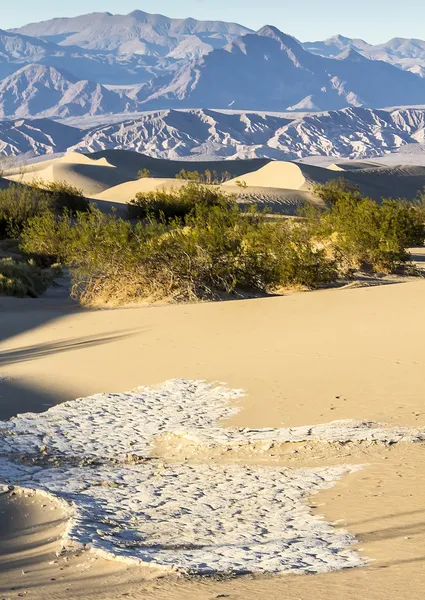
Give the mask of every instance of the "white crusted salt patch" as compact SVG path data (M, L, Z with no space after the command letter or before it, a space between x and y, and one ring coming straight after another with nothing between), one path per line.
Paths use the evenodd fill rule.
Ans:
M171 570L176 568L193 573L238 572L281 572L296 569L302 572L319 572L364 564L358 555L349 548L355 539L311 515L304 503L306 496L329 486L351 468L345 467L290 469L176 465L164 467L157 461L131 466L125 458L130 454L147 458L157 436L167 434L184 436L209 447L223 444L261 442L267 443L315 440L344 442L369 440L389 443L424 439L423 431L400 427L387 428L366 421L338 421L325 425L279 429L252 429L220 428L216 422L230 417L239 410L231 405L242 396L242 392L200 381L172 380L157 388L143 388L127 394L100 394L56 406L41 414L24 414L0 425L0 472L6 484L15 484L50 493L71 504L74 510L65 541L67 547L77 544L87 544L100 555L154 564ZM67 467L46 468L46 456L70 460ZM17 460L23 454L45 466L26 466ZM97 465L71 466L90 457L96 459Z
M26 413L0 425L0 430L8 430L10 446L12 436L14 452L37 454L41 446L46 446L50 453L59 453L64 455L98 457L123 460L130 453L139 456L148 456L154 439L159 435L168 434L179 435L201 444L211 446L264 442L296 442L312 440L333 442L372 441L387 443L425 439L424 431L399 426L388 428L372 422L348 420L319 425L277 429L243 429L218 427L217 422L228 419L240 410L230 404L243 396L242 390L234 390L201 381L171 380L156 388L143 387L132 393L116 394L99 394L54 406L42 414ZM3 447L0 437L0 452L8 451Z
M34 470L30 473L3 460L0 467L14 483L48 492L73 505L74 514L64 542L65 549L84 544L100 555L139 563L152 564L173 570L199 574L233 572L281 573L295 570L302 573L322 572L366 564L350 547L354 540L347 532L335 529L325 521L312 515L305 504L306 497L329 487L351 468L345 467L306 469L291 469L172 465L158 470L158 465L143 465L112 468L108 467Z

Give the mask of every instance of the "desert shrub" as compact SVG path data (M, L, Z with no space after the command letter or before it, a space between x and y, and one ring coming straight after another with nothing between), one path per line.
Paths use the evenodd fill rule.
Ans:
M129 217L143 219L150 217L157 219L164 218L168 220L176 218L182 218L189 214L196 206L201 205L210 207L223 204L224 202L229 203L234 201L234 197L218 189L191 182L179 188L163 189L145 193L141 192L137 194L135 199L131 200L128 206Z
M413 201L412 203L418 215L419 219L424 223L425 223L425 187L419 191L416 197Z
M246 182L247 181L241 180L237 180L236 183L237 186L243 189L246 189L248 186Z
M52 199L50 195L42 190L36 189L21 185L11 184L8 188L0 191L0 237L18 238L21 233L26 223L30 218L43 213L51 209L52 205Z
M219 173L215 170L206 169L203 173L198 172L197 170L193 171L189 171L183 168L176 176L176 179L189 181L197 183L206 184L218 185L226 182L232 179L232 175L226 171Z
M169 298L175 300L212 299L223 295L244 292L266 293L287 284L300 284L315 287L333 278L335 274L332 264L322 251L313 248L306 236L288 223L271 223L254 208L244 212L236 203L225 200L212 206L199 202L183 219L157 220L151 217L134 225L113 215L104 215L94 208L87 213L79 213L75 219L46 213L31 220L22 235L22 247L26 252L44 253L68 265L71 269L74 282L74 293L82 303L91 304L110 302L115 304L141 299Z
M47 270L39 268L34 262L10 258L0 258L0 295L16 296L20 297L29 296L35 298L45 291L54 278L58 273L57 268Z
M331 180L323 184L319 184L315 185L313 191L326 205L331 207L341 200L361 200L362 196L357 185L352 184L342 177L337 179Z
M89 200L84 195L82 190L64 181L57 180L49 182L36 178L30 183L31 187L40 190L45 190L51 193L52 197L52 205L54 209L61 213L65 209L75 216L77 212L84 212L88 210L90 205Z
M317 243L311 235L310 229L306 224L293 221L284 221L276 224L273 230L274 237L272 246L278 254L279 282L281 287L300 286L312 289L318 288L335 281L339 275L335 258L329 254L324 246Z
M356 190L353 194L344 190L324 212L310 207L304 211L311 235L324 244L338 262L340 271L355 269L392 272L409 259L408 246L423 245L425 232L422 216L414 206L402 200L384 200L379 204L369 198L360 196Z
M17 239L4 238L6 239L0 239L0 259L6 258L21 259L22 257L22 253L19 246L21 242Z
M145 168L140 170L139 170L137 174L139 179L145 178L149 178L150 177L150 173L149 169Z

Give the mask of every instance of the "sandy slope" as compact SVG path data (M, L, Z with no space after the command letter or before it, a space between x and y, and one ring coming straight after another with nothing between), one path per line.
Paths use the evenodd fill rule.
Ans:
M306 181L301 168L293 162L273 161L263 167L255 172L248 173L243 176L243 181L250 186L278 188L295 189L300 189L305 185ZM237 179L232 179L228 184L236 184Z
M119 169L108 163L105 158L95 159L89 158L84 155L76 153L69 153L60 158L33 164L11 174L7 175L8 179L30 184L36 178L41 179L47 182L58 181L65 181L83 190L83 193L88 196L99 193L108 188L132 179L133 173L123 168Z
M123 204L140 191L151 191L158 188L182 185L175 177L182 169L204 171L205 169L216 170L219 174L227 171L235 176L224 187L244 200L264 202L268 198L278 211L290 205L294 211L301 202L313 199L311 192L315 185L343 176L351 183L358 186L363 193L377 200L383 197L405 197L412 200L425 185L425 167L409 165L401 166L385 166L361 162L350 162L334 164L327 168L310 164L260 159L241 161L212 161L198 162L155 159L135 152L119 150L108 150L87 155L71 152L61 157L28 165L20 169L9 170L7 179L29 183L36 177L46 181L63 180L83 190L86 195L99 201L101 207L108 208L108 203ZM148 169L151 177L138 181L138 171L142 169ZM235 184L242 179L249 187L243 190Z
M275 161L250 174L244 175L242 179L250 186L264 186L297 190L311 191L314 185L343 177L350 183L359 187L362 193L378 201L383 197L398 197L414 199L425 184L425 167L409 165L401 166L385 166L356 162L331 165L327 168L306 164Z
M406 425L425 426L423 370L425 323L422 317L425 294L425 281L417 281L355 289L321 291L275 298L223 303L97 311L66 311L59 299L30 305L31 301L5 302L0 298L0 330L5 339L0 347L0 373L11 378L1 383L2 419L20 410L45 410L47 405L100 391L121 391L175 377L200 378L225 381L232 387L245 388L249 395L243 401L244 410L230 422L241 427L278 427L322 423L345 418L362 418ZM366 462L369 466L313 500L319 512L331 520L342 520L351 532L358 533L363 555L374 560L369 567L316 576L272 578L244 578L223 582L211 580L170 582L166 581L142 582L143 573L136 569L83 556L56 564L52 549L36 542L30 556L25 549L24 522L14 546L0 546L3 553L0 588L7 598L29 590L31 598L115 598L125 593L131 598L209 599L225 593L232 598L325 600L331 596L346 600L362 598L409 600L420 598L424 588L425 532L423 526L425 483L420 465L423 460L424 446L376 447L372 445L349 448L302 446L295 455L290 452L266 458L270 464L317 465ZM58 536L61 525L44 510L45 537ZM233 461L231 455L218 460Z

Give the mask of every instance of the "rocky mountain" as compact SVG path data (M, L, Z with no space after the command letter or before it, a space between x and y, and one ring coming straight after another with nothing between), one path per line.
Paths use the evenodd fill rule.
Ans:
M416 39L394 38L385 43L377 45L372 45L360 39L352 39L337 35L326 40L314 42L307 42L302 44L305 49L312 53L331 58L340 58L341 54L349 49L353 49L367 58L371 60L376 60L383 61L425 78L425 41Z
M73 18L63 18L27 25L13 31L23 34L29 35L64 46L77 46L86 50L108 52L126 56L135 54L159 57L164 57L172 53L177 57L192 58L223 46L235 38L251 31L239 24L216 21L198 21L194 19L172 19L165 16L136 10L127 15L113 15L109 13L95 13Z
M126 96L109 90L97 83L85 80L78 80L71 74L41 64L29 64L7 77L0 82L0 117L24 117L28 116L63 117L105 114L127 112L135 108L134 103Z
M205 107L277 112L338 110L348 106L377 108L390 106L423 105L425 99L425 42L396 38L385 44L373 46L362 40L336 36L324 41L305 44L271 26L264 27L255 33L238 24L190 19L174 19L137 10L127 15L97 13L30 24L12 31L0 31L0 118L64 117L115 114L153 110Z
M425 98L425 82L414 74L405 72L384 62L368 60L352 48L348 48L338 59L327 58L307 52L295 39L270 26L266 26L254 34L248 34L235 40L223 48L213 51L205 56L184 65L169 80L159 78L141 88L136 100L150 107L187 107L208 106L216 108L232 108L276 111L293 110L322 110L343 108L348 105L378 107L406 104L421 104Z
M0 121L0 157L17 157L22 155L33 156L41 156L47 154L64 152L69 148L81 141L81 131L77 128L67 126L49 119L34 119L30 120L20 119L16 120ZM0 168L7 167L7 160Z
M226 114L209 110L192 110L188 111L166 110L143 115L138 118L107 125L101 125L84 130L48 120L20 120L0 122L0 154L16 156L30 151L34 156L71 150L83 152L110 149L134 150L156 158L199 160L209 158L234 159L265 158L293 160L314 156L323 157L362 159L373 158L396 152L410 143L419 148L425 141L425 110L411 109L389 111L358 108L347 108L342 110L307 116L294 119L250 112Z

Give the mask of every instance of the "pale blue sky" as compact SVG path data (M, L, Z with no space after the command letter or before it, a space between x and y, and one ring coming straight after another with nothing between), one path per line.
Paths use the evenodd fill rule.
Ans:
M55 17L74 16L97 11L126 14L136 9L163 14L173 17L192 17L200 19L235 21L255 29L265 24L271 24L303 41L312 41L325 38L338 33L351 37L360 37L371 43L381 43L393 37L408 37L425 39L425 0L138 0L66 0L62 2L55 0L7 0L7 10L1 11L0 28L6 29L23 25L30 22L45 20Z

